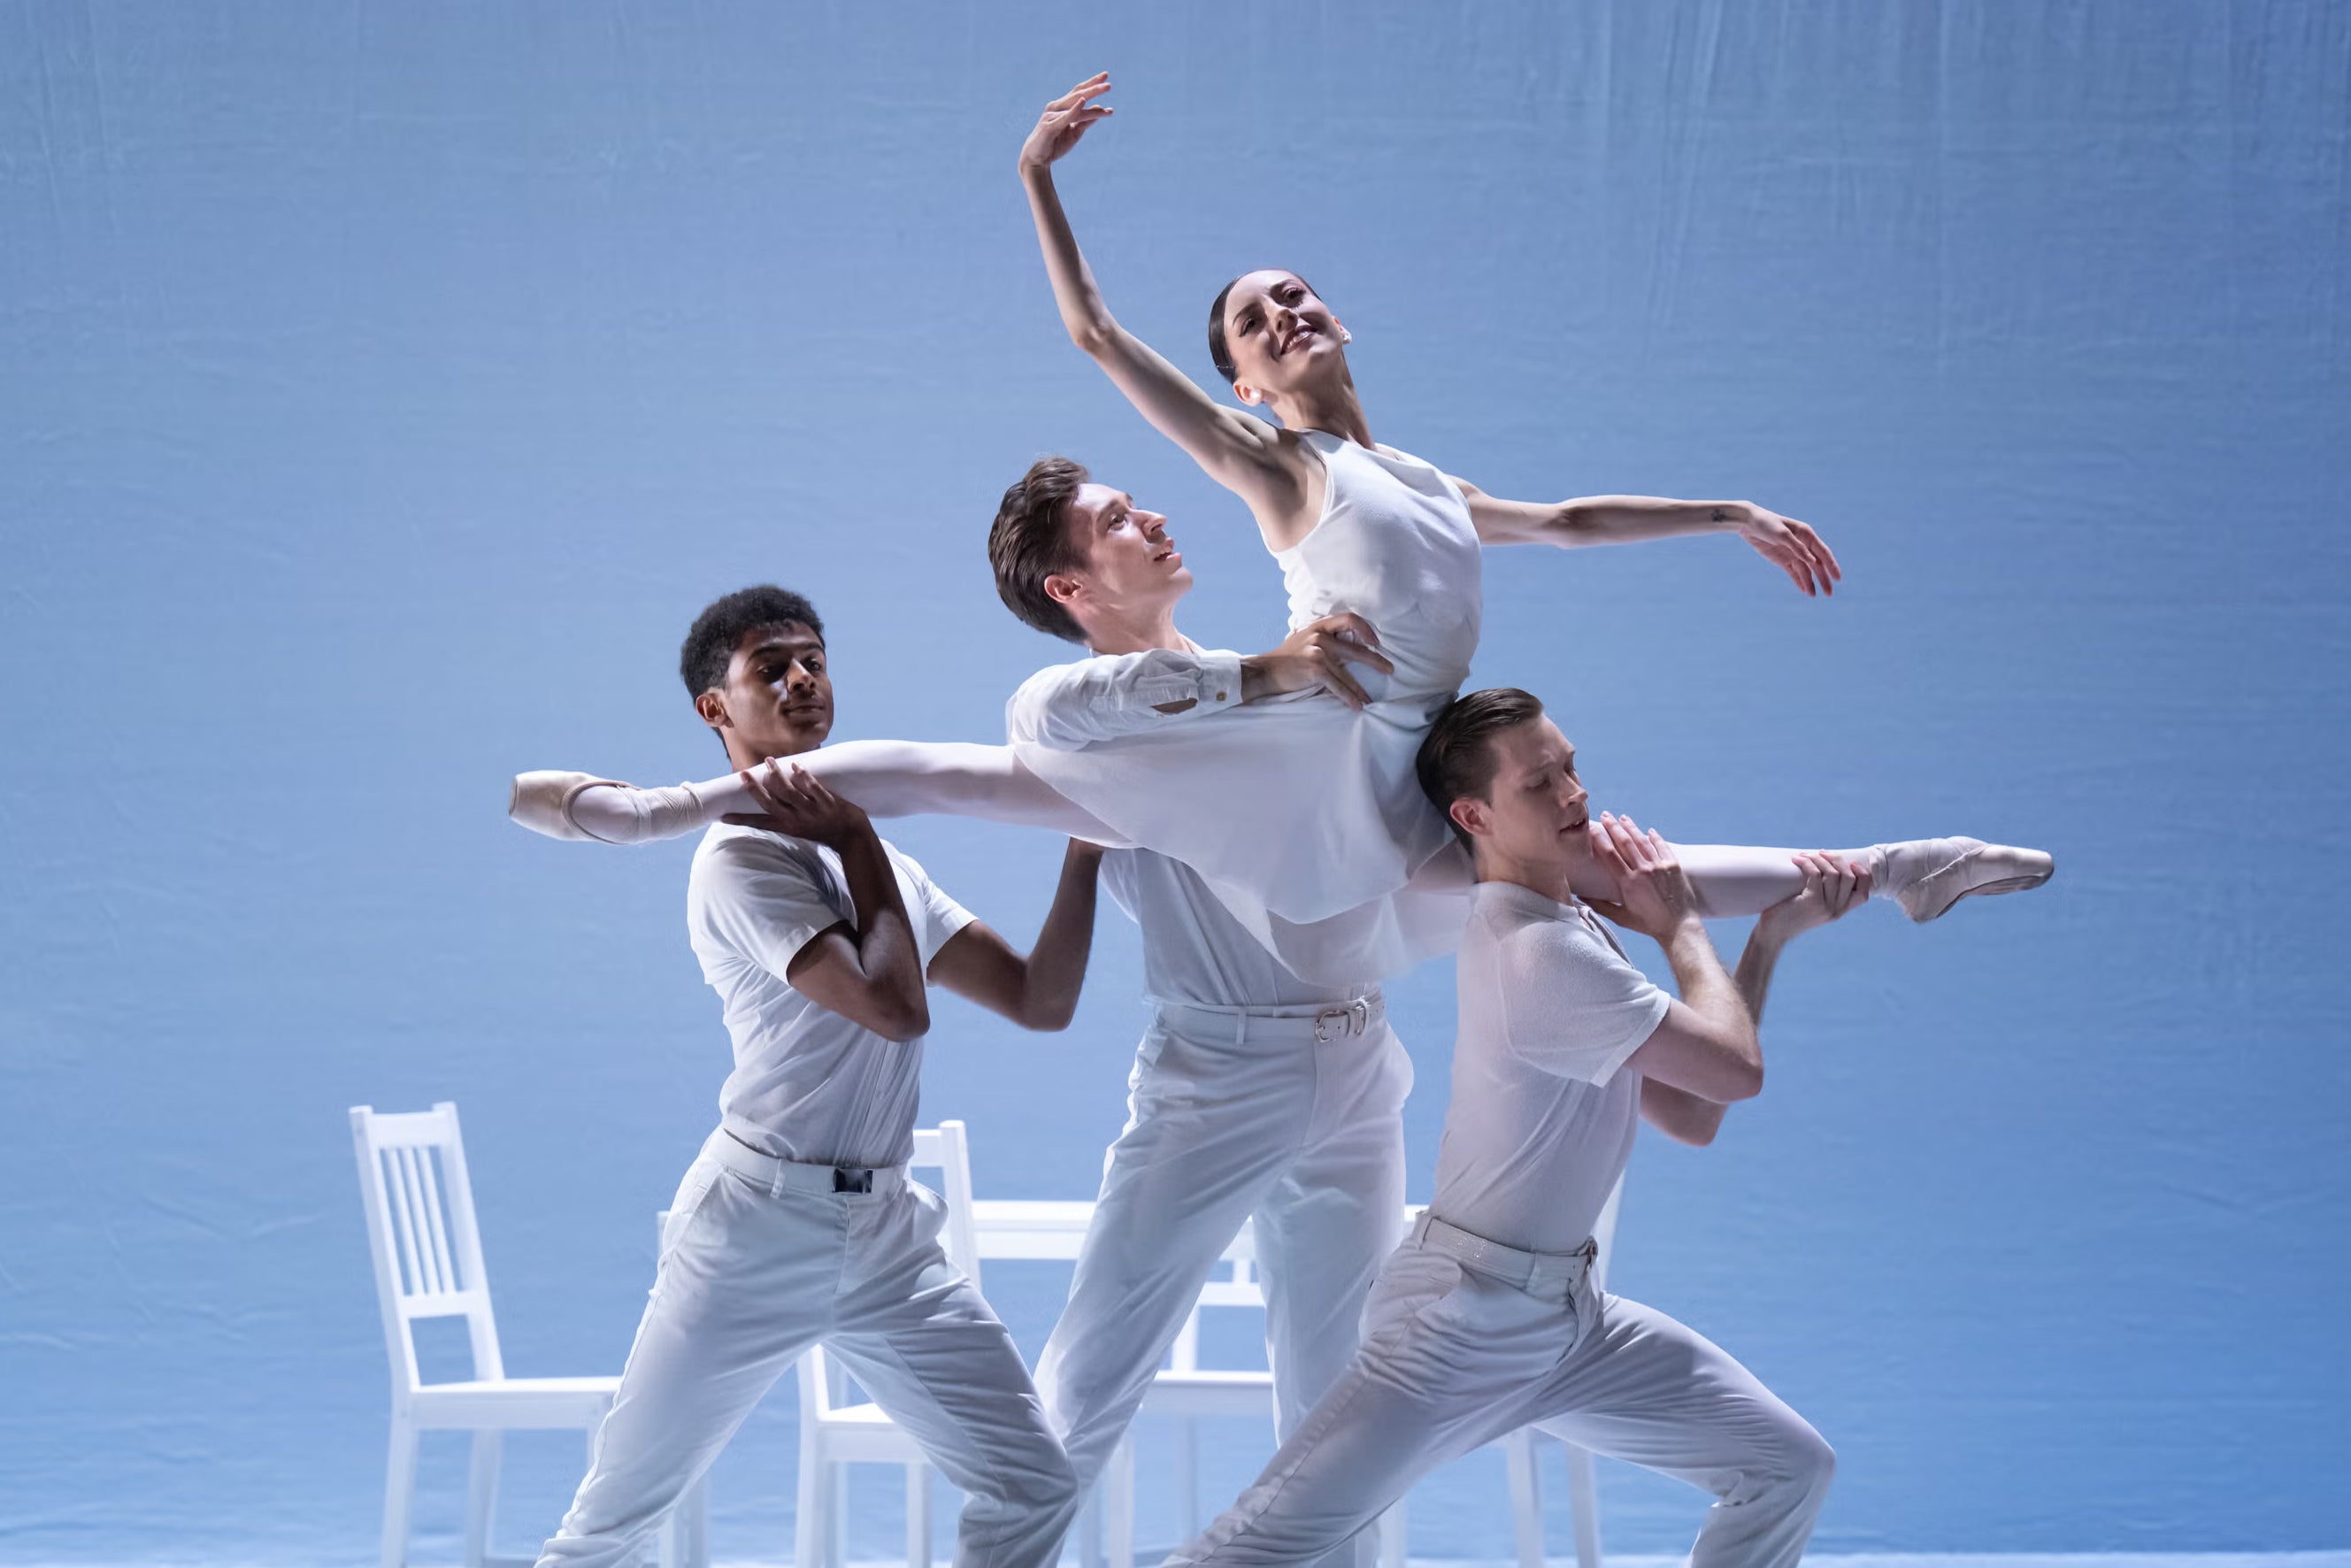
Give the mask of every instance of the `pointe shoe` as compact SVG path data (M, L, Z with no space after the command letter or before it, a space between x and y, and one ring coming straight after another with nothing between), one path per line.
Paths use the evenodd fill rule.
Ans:
M1962 897L2026 891L2047 882L2053 873L2053 860L2046 852L1990 843L1969 837L1950 837L1885 845L1883 895L1896 898L1913 922L1924 923L1939 917Z
M575 771L541 770L521 773L513 779L508 812L511 819L526 828L554 839L606 842L580 828L572 819L570 810L574 799L586 788L622 782Z

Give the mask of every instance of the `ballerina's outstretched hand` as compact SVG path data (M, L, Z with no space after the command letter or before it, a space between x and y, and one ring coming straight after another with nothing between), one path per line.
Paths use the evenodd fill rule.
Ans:
M1113 108L1094 101L1112 89L1108 72L1098 73L1079 84L1069 92L1049 103L1019 152L1019 169L1024 174L1046 168L1075 146L1089 127L1115 112Z

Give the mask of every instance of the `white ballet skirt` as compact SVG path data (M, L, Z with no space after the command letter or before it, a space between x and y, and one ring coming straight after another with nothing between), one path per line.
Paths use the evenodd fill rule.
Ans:
M1368 448L1320 431L1301 435L1321 455L1327 475L1322 516L1298 546L1276 553L1289 591L1290 628L1347 612L1371 623L1394 674L1349 666L1373 701L1359 712L1320 692L1211 712L1163 732L1123 735L1069 750L1015 733L1009 737L1021 764L1133 842L1190 865L1243 925L1296 973L1310 980L1391 974L1456 944L1466 910L1467 862L1416 781L1414 758L1431 721L1467 679L1481 622L1480 548L1459 488L1432 465L1387 447Z

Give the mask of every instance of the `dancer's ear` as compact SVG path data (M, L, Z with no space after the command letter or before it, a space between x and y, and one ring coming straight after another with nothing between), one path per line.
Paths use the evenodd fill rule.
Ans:
M1352 335L1335 317L1332 319L1332 325L1337 336L1337 340L1343 346L1352 342Z
M1264 394L1249 384L1237 382L1233 383L1233 390L1239 400L1246 404L1255 406L1265 402Z
M731 727L731 718L727 712L722 693L715 688L701 693L693 700L696 714L715 731Z
M1071 575L1056 573L1048 575L1043 579L1042 587L1046 596L1066 609L1076 601L1082 594L1084 586L1082 580Z
M1447 815L1461 830L1474 836L1483 836L1491 831L1490 803L1466 795L1454 800L1448 809Z

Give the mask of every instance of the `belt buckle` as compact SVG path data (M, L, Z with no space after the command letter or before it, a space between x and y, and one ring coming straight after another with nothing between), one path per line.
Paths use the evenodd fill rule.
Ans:
M1318 1043L1328 1043L1343 1035L1358 1035L1368 1030L1369 1002L1364 998L1357 998L1343 1006L1324 1009L1315 1018L1315 1039Z
M834 1167L832 1174L834 1193L871 1194L873 1189L873 1171L870 1168Z

